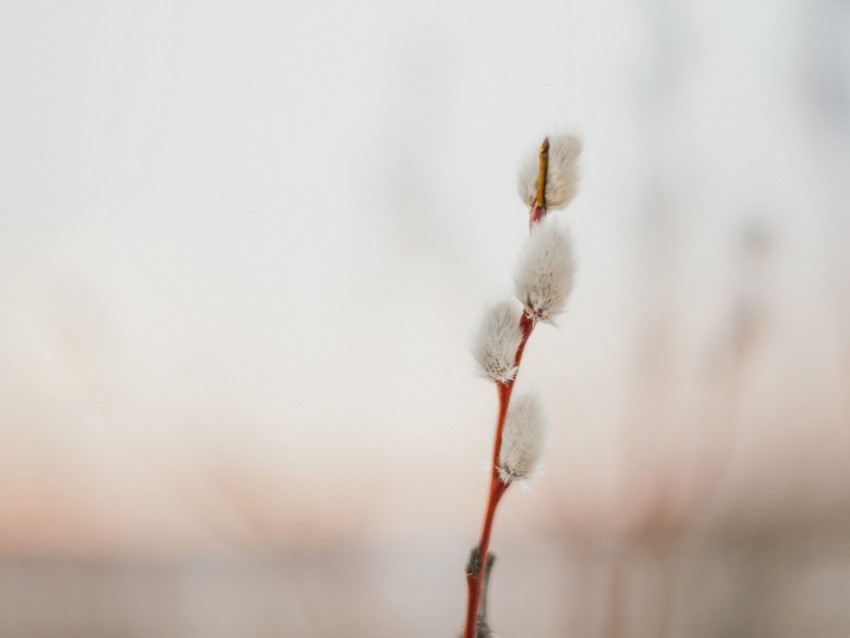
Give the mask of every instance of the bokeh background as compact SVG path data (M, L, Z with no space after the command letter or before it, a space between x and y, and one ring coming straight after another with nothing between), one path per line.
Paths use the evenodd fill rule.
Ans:
M497 396L475 373L467 347L482 309L510 290L511 271L527 231L526 209L516 196L516 167L550 130L576 130L585 140L582 190L563 218L572 228L581 265L576 289L559 326L534 332L518 386L540 389L553 428L546 473L530 495L513 489L501 506L492 548L498 555L490 601L493 627L504 637L761 636L850 637L850 4L844 0L615 0L547 2L183 2L5 2L0 5L0 637L454 637L461 627L465 603L464 561L479 531Z

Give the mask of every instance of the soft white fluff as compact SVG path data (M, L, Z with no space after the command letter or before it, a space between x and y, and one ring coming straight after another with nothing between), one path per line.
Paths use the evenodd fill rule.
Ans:
M546 444L547 430L542 406L535 394L525 394L515 399L510 407L504 427L499 457L499 477L506 484L534 477Z
M582 144L579 138L573 135L561 134L549 136L549 156L545 195L546 209L553 210L563 208L571 202L577 192L579 179L578 160L582 150ZM539 166L539 154L535 153L527 158L519 171L519 193L524 202L531 206L535 204Z
M503 301L489 308L483 318L473 346L473 353L482 374L498 383L507 383L516 375L515 356L523 335L519 329L520 311L511 301Z
M536 320L551 323L554 317L563 310L573 286L574 263L572 242L568 231L553 218L548 217L532 227L529 240L523 251L515 277L515 292L518 298L525 306L527 314Z

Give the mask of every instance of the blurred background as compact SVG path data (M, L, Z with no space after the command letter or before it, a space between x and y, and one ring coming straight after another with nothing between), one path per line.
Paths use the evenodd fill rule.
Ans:
M552 431L545 475L529 494L512 489L500 507L492 548L498 556L490 599L493 627L504 637L850 637L850 4L845 0L616 0L549 2L133 2L4 2L0 10L0 632L3 637L456 637L465 611L464 564L483 514L497 393L475 371L467 346L483 308L510 291L510 275L527 230L527 210L516 194L516 168L549 131L573 130L585 138L582 190L561 218L572 226L581 265L576 290L558 328L542 327L531 338L518 386L538 388L548 407Z

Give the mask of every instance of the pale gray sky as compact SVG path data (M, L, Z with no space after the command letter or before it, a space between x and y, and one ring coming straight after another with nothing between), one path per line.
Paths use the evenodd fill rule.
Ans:
M454 3L145 2L9 3L0 8L0 407L0 545L7 547L163 548L238 542L285 543L305 535L458 535L471 530L470 503L479 506L496 400L492 388L474 375L467 343L483 306L510 290L510 274L526 231L525 210L515 194L515 168L548 130L575 129L586 139L582 192L567 212L582 263L577 288L559 330L540 329L529 348L520 383L539 387L554 422L548 475L533 498L505 510L505 527L552 510L538 504L567 503L565 516L578 528L633 524L619 504L638 501L658 480L679 485L675 506L687 513L703 484L723 484L720 511L772 513L792 502L827 508L846 502L848 430L847 113L823 97L848 91L847 67L833 61L849 19L830 2L601 2ZM728 336L741 295L758 303L760 334L745 365L734 367ZM772 248L754 265L739 255L739 235L754 223L767 234ZM454 495L436 506L434 493Z

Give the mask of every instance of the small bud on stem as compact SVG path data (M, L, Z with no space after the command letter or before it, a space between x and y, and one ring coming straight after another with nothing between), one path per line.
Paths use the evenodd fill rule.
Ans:
M546 199L545 195L549 156L549 142L548 137L543 140L540 149L538 167L538 172L536 194L533 208L530 214L529 223L530 227L535 223L541 220L546 211Z

